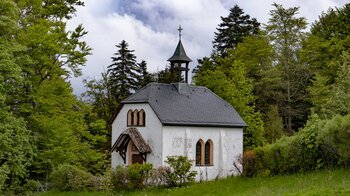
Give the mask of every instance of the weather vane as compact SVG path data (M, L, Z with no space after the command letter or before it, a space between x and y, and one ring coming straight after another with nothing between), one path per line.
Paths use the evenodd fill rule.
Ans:
M181 34L182 36L181 31L183 30L180 24L179 26L179 30L178 28L179 33L179 37L181 40Z

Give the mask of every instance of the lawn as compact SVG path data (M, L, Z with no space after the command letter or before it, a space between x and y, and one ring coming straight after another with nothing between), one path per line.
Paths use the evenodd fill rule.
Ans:
M64 192L66 193L58 192L50 192L39 194L40 196L59 195L85 196L100 195L177 195L181 196L190 195L265 195L342 195L350 195L350 170L336 170L334 171L325 171L313 172L305 174L299 174L284 176L247 178L239 177L232 177L220 180L194 184L186 187L169 189L165 188L149 188L144 190L138 191L118 193L92 192Z

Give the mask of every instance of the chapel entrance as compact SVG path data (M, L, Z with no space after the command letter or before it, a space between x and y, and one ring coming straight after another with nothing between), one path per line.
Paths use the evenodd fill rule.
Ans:
M137 163L142 164L144 163L144 160L137 148L133 142L133 141L130 140L128 146L128 152L129 164L133 164Z
M115 151L120 153L119 154L123 160L124 164L131 164L138 163L142 164L146 162L147 158L147 154L151 153L152 151L150 147L137 129L138 128L131 127L122 132L113 145L111 151Z

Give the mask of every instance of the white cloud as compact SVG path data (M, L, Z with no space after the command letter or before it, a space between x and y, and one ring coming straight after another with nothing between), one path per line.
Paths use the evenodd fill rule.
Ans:
M83 69L83 77L70 79L76 94L81 94L84 90L81 82L82 78L93 77L100 77L100 73L106 70L108 65L111 63L110 57L117 51L115 45L125 39L129 45L129 49L135 50L134 54L138 57L138 61L143 60L147 61L149 70L152 72L163 69L167 63L167 59L173 54L178 40L178 35L177 28L180 23L183 28L183 42L187 55L194 61L190 64L192 68L197 65L196 59L209 55L212 48L212 42L217 25L221 22L220 16L227 16L229 10L234 4L238 4L243 9L245 13L257 18L258 22L267 23L269 16L269 10L273 9L272 4L274 2L281 4L285 7L300 6L300 16L306 17L310 23L316 20L322 11L326 11L330 7L336 6L341 7L346 3L346 0L319 0L316 4L314 0L274 0L220 0L149 0L145 1L139 0L132 0L128 1L120 0L87 0L84 7L79 7L75 18L67 23L71 29L81 23L89 33L84 38L93 49L93 55L89 56L87 64Z

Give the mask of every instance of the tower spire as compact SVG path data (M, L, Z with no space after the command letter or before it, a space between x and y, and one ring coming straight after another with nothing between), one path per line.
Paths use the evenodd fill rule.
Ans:
M180 24L178 29L179 33L179 41L174 53L173 56L168 59L170 62L171 68L170 66L171 76L171 80L173 81L182 82L182 78L181 78L183 70L185 73L185 82L188 83L188 78L189 64L192 60L187 56L184 48L181 41L182 31L183 30ZM178 72L177 73L178 78L176 80L174 77L174 72ZM183 66L182 68L182 64L185 64L184 68Z

